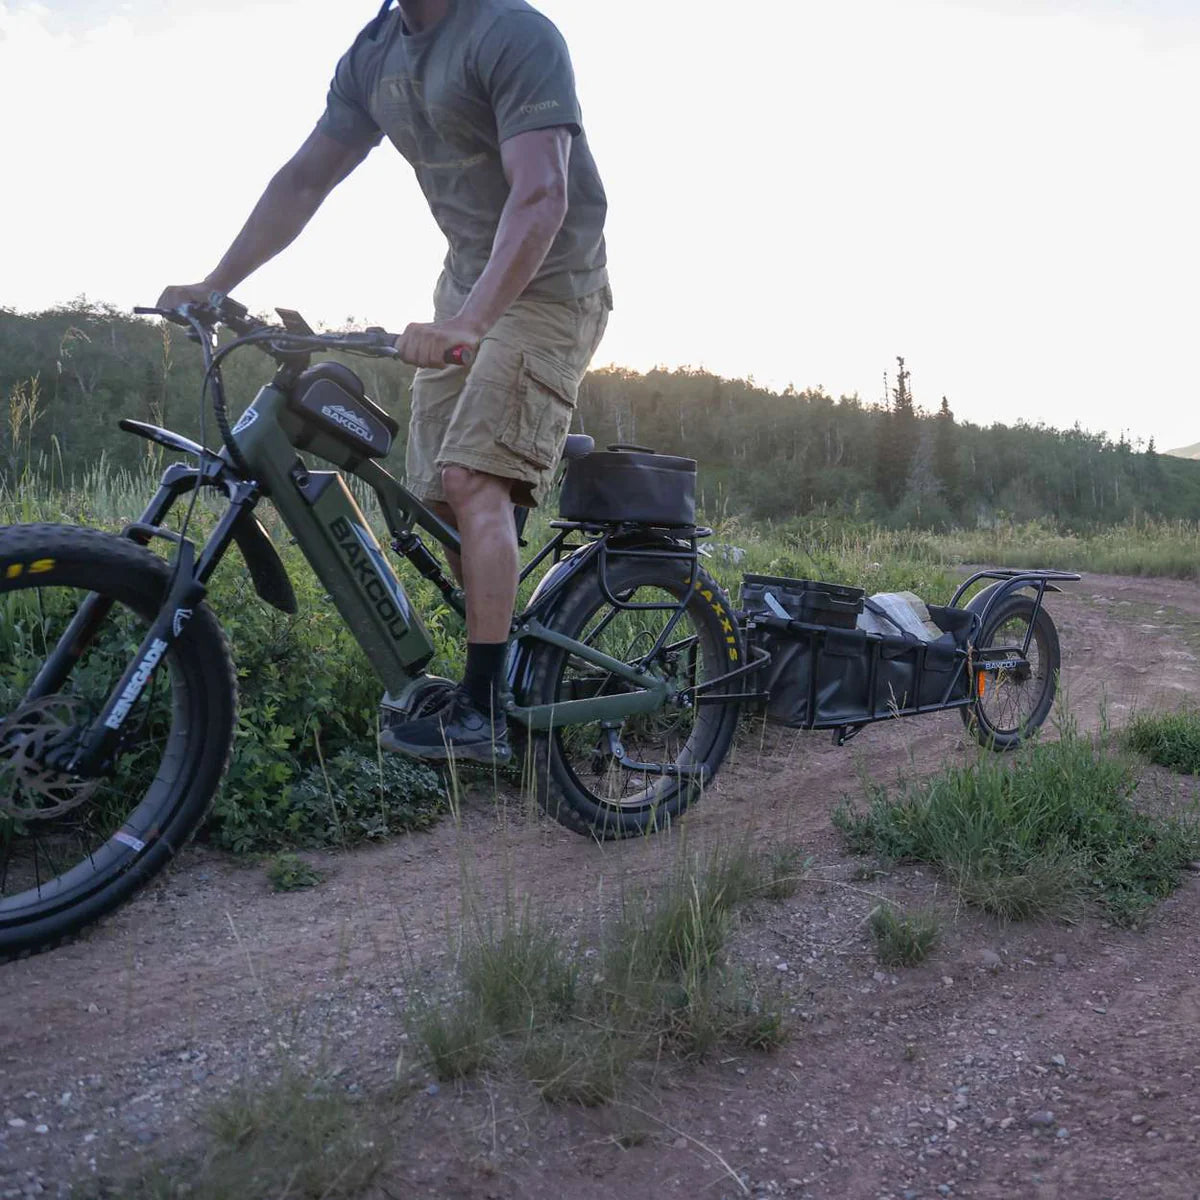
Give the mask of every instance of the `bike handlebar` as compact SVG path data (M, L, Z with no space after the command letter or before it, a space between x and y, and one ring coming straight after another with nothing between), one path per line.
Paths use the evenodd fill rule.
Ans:
M335 334L318 334L311 329L299 314L288 310L278 310L284 325L274 326L253 319L246 307L219 292L212 292L204 303L186 303L175 308L135 307L135 314L160 316L187 329L189 338L201 344L205 359L205 389L211 388L213 410L221 437L232 463L246 478L250 478L250 469L240 450L231 428L221 380L220 364L229 353L243 345L253 345L274 359L281 367L296 370L306 363L311 354L336 350L372 357L401 358L395 344L396 336L381 328ZM471 346L459 345L446 352L445 364L470 367L474 358ZM220 348L216 346L215 329L223 324L237 336L234 341Z
M218 293L214 293L205 304L185 304L173 309L140 306L133 309L134 314L158 316L194 331L196 325L210 331L218 324L225 326L240 338L248 338L262 350L273 357L282 355L288 357L309 352L340 350L371 357L402 358L395 346L397 335L377 327L362 331L320 334L311 331L299 332L280 326L273 326L252 320L246 307ZM475 354L470 346L460 344L445 353L445 365L471 366Z

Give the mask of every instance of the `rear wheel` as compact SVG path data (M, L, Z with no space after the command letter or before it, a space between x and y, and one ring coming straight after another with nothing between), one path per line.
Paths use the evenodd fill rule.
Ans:
M1053 706L1061 660L1059 638L1050 614L1027 596L1016 595L1000 602L981 629L973 648L976 661L1011 661L1013 665L975 672L973 704L960 710L971 733L983 746L997 750L1013 749L1042 726ZM1028 654L1021 655L1027 636L1029 640Z
M31 525L0 528L0 959L49 947L123 902L165 865L199 823L218 785L232 742L236 681L225 640L210 610L201 604L157 666L126 719L117 748L95 777L72 776L64 766L133 658L161 604L169 583L170 565L147 550L107 533L69 526ZM29 688L87 597L101 597L102 605L64 682L39 699L29 699Z
M608 723L596 721L531 734L528 758L540 804L550 815L577 832L604 838L618 838L666 827L698 797L727 754L738 720L738 704L700 703L691 689L744 665L744 647L726 597L714 580L703 574L659 652L651 653L681 600L688 595L689 569L677 560L612 557L608 569L609 591L624 603L670 605L669 609L629 611L614 607L605 596L594 573L584 573L576 581L554 617L554 630L626 663L644 665L650 674L666 681L673 696L661 710ZM616 694L632 686L568 651L542 643L534 651L527 704L538 705ZM706 696L737 690L738 680L725 689L712 688Z

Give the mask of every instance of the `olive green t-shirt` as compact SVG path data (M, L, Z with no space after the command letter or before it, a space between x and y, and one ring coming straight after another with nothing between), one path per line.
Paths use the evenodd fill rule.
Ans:
M444 269L459 289L470 290L486 265L509 189L501 164L500 143L520 133L565 125L573 133L569 160L568 209L564 223L525 296L567 300L591 293L608 283L603 228L607 205L604 190L584 135L567 46L554 24L522 0L452 0L446 16L432 28L415 34L405 28L399 8L365 29L338 64L318 129L346 145L372 148L386 136L412 166L434 216L449 243Z

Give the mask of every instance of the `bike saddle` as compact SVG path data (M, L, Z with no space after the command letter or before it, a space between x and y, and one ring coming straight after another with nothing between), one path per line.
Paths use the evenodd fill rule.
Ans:
M595 445L594 439L586 434L569 434L566 439L562 457L564 461L571 461L582 458L593 452Z

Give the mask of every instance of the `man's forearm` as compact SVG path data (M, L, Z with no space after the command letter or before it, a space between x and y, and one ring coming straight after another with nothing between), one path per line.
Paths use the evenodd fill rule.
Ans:
M549 190L529 199L519 199L511 194L502 212L488 263L470 293L459 315L461 322L483 335L524 291L532 281L550 249L563 223L566 213L566 197L556 190Z
M289 245L303 229L324 200L328 190L298 184L285 168L272 179L244 226L218 265L205 279L217 291L229 292L260 267Z

